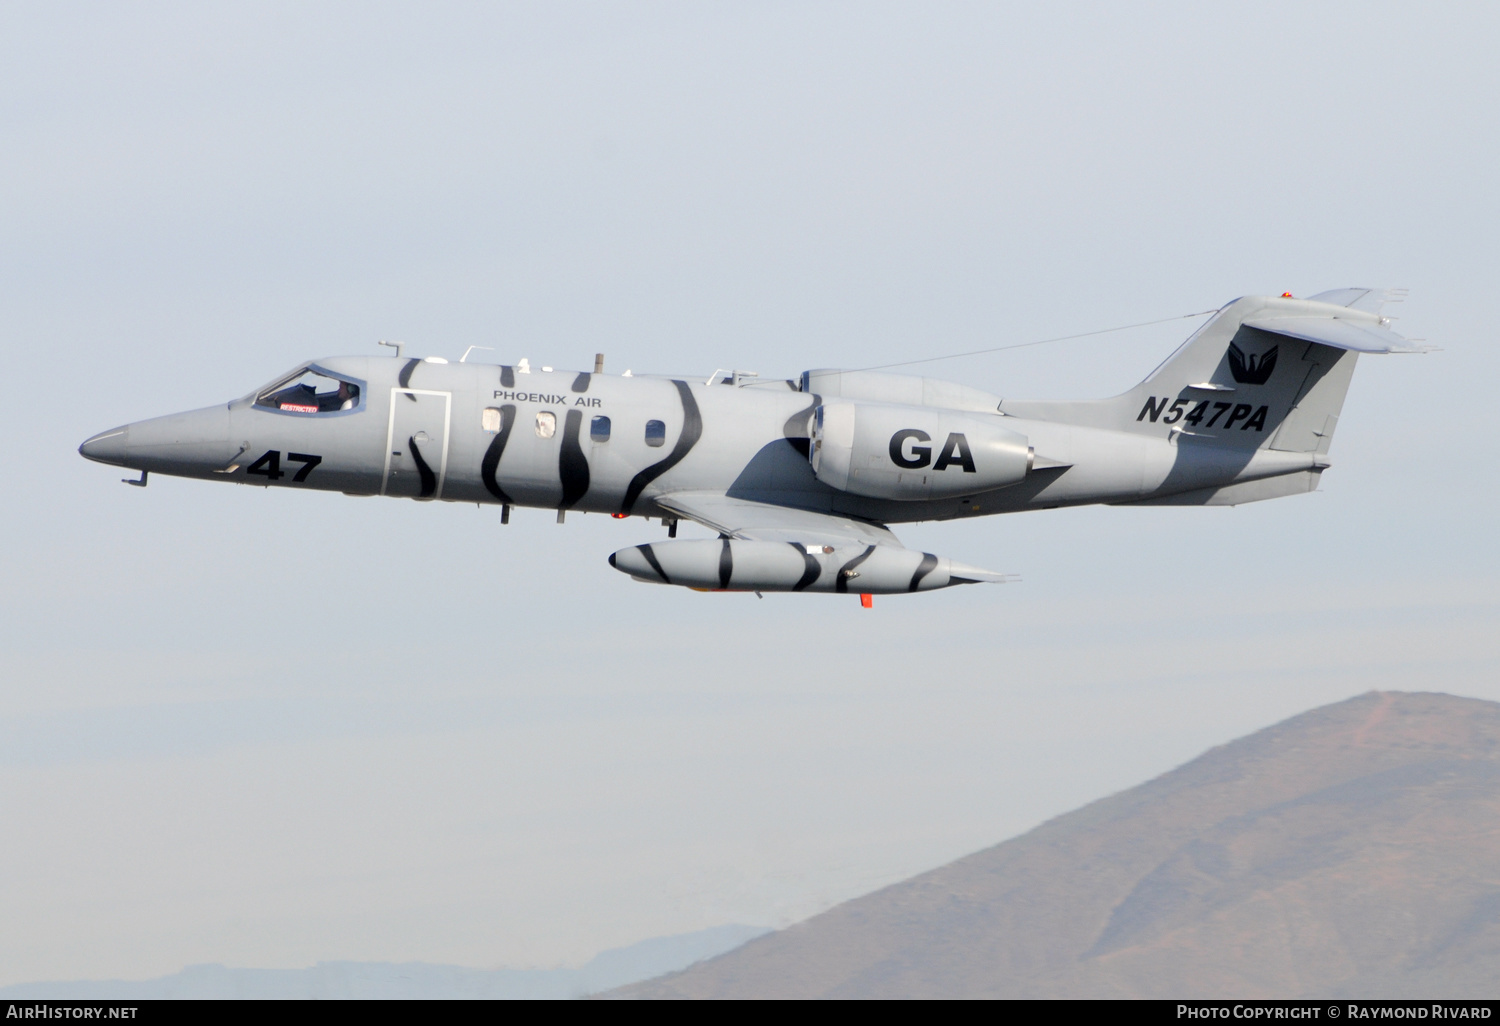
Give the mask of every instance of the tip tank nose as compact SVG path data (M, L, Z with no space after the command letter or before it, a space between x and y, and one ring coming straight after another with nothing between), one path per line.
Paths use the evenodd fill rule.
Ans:
M78 448L79 454L92 461L116 465L122 465L128 451L128 426L122 426L93 436L85 440Z
M649 545L642 545L631 548L619 550L608 557L611 566L639 580L664 583L672 583L664 572Z

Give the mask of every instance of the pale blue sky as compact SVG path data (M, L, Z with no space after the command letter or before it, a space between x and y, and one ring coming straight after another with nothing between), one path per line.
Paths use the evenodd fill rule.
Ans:
M577 964L600 949L730 921L777 925L1005 837L1288 715L1371 688L1435 688L1500 700L1492 402L1500 104L1494 7L1417 5L305 4L7 4L0 16L0 325L9 377L0 566L0 980L159 975L196 962L295 967L323 959L417 959L479 966ZM116 424L239 396L309 356L371 352L378 337L454 359L471 343L561 367L697 372L734 366L776 375L982 348L1205 309L1246 293L1311 293L1348 284L1410 287L1396 327L1444 352L1361 361L1320 494L1225 510L1077 509L899 530L907 542L1025 580L895 600L707 595L635 584L604 563L610 550L658 536L659 526L520 510L506 529L493 509L279 492L158 478L142 491L74 453L83 437ZM1132 385L1188 332L1172 325L933 366L933 371L1016 397L1106 395Z

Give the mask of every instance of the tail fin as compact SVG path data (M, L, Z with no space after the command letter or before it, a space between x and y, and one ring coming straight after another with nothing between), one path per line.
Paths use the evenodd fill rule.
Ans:
M1344 289L1303 300L1286 297L1244 297L1224 306L1136 388L1111 399L1064 402L1004 401L999 410L1007 414L1159 436L1188 435L1239 449L1265 448L1298 453L1326 453L1360 352L1424 352L1391 331L1377 310L1385 294L1369 289Z

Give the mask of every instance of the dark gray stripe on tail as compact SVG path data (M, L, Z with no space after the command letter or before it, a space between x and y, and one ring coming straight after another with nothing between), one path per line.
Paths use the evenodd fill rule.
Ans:
M836 584L836 591L840 593L847 593L849 589L848 583L850 574L874 552L876 546L872 544L861 554L842 566L838 572Z
M806 546L796 543L788 543L799 552L804 560L804 574L794 587L792 591L801 591L813 584L820 576L822 567L818 560L806 550Z
M923 578L929 574L937 566L937 558L934 554L924 553L922 559L911 580L908 592L916 592Z
M646 468L635 475L628 487L621 505L620 512L629 513L645 487L683 459L696 444L701 436L703 424L700 412L690 388L684 381L674 379L673 383L678 389L683 408L684 421L682 429L671 453L661 461Z
M570 508L578 502L588 490L590 483L590 468L579 442L582 414L577 408L567 411L559 458L559 473L563 491L560 509Z
M723 538L718 570L720 589L728 589L733 569L733 560L730 538Z
M497 469L511 433L516 417L516 406L508 404L499 408L501 415L501 428L488 447L482 459L481 467L483 484L490 493L503 503L508 503L512 501L499 484L496 475Z

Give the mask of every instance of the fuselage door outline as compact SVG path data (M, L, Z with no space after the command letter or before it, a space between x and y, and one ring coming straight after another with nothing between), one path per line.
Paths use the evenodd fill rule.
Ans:
M381 484L379 494L385 497L390 479L398 395L425 395L441 397L445 404L442 444L435 491L431 498L437 500L442 498L446 476L451 433L452 391L443 391L396 387L391 389Z

